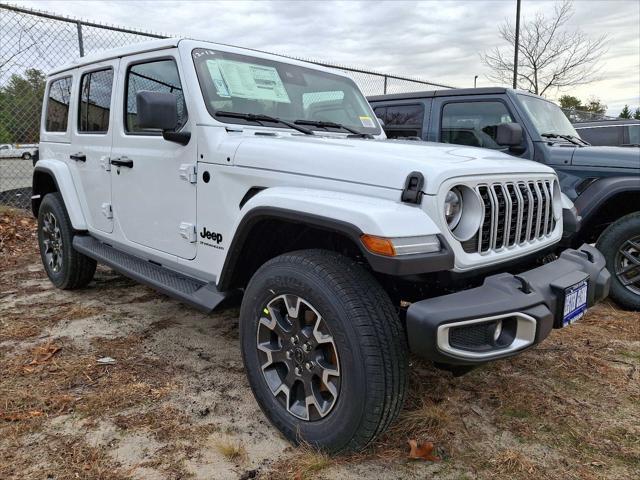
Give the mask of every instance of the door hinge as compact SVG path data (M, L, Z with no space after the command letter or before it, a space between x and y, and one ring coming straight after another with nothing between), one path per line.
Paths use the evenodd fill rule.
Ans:
M102 207L102 212L108 220L113 218L113 214L112 205L109 203L103 203L101 209Z
M110 157L106 156L102 156L104 157L101 157L100 162L101 168L103 168L106 172L110 172L111 170L111 168Z
M179 170L180 178L193 184L197 182L197 168L196 164L181 164Z
M196 229L195 225L186 222L182 222L179 226L179 230L180 236L189 241L189 243L195 243L197 238L196 235Z
M424 177L422 173L414 171L407 176L401 197L401 201L407 203L420 204L423 195Z

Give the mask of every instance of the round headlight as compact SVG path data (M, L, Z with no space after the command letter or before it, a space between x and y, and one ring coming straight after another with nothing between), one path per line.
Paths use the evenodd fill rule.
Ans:
M445 198L444 207L444 212L447 223L450 230L455 229L459 222L462 215L463 203L463 198L462 194L458 188L456 187L448 191Z

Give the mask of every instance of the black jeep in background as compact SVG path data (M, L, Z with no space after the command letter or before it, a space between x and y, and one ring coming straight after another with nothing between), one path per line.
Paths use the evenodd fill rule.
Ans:
M570 245L579 245L584 242L595 243L607 259L607 267L613 275L610 295L623 307L640 311L640 148L592 146L581 138L559 107L554 103L532 94L505 88L478 88L431 91L368 97L376 114L384 123L385 132L389 138L400 138L459 144L493 149L546 164L556 169L564 192L574 203L581 221L574 225L564 222Z

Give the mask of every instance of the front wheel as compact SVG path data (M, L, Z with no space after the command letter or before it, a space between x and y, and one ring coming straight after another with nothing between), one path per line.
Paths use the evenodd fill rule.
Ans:
M607 227L598 240L597 247L605 256L608 269L612 276L610 295L620 306L632 310L640 310L640 212L635 212L619 219Z
M22 159L25 160L29 160L33 157L32 156L30 153L26 152L24 154L23 152Z
M330 452L360 450L382 432L397 415L403 403L407 382L407 350L404 332L396 311L387 294L369 273L350 259L329 251L307 250L285 254L270 260L255 273L246 290L240 311L240 332L242 352L249 383L260 406L267 417L288 439L296 444L303 441Z

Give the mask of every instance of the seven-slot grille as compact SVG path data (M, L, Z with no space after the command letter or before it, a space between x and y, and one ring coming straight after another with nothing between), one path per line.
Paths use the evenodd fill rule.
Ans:
M556 224L553 212L553 198L551 181L546 180L505 182L477 185L476 190L480 198L483 215L479 229L475 236L462 244L464 250L468 253L486 253L490 251L521 244L548 236L554 231Z

